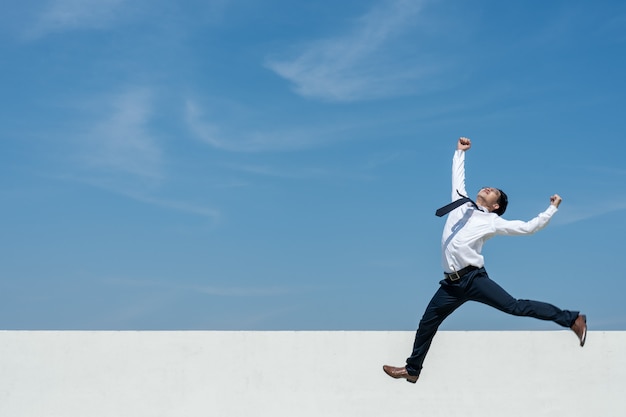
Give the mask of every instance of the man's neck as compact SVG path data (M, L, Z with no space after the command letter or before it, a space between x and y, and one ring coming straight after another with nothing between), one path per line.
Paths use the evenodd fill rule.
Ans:
M476 204L484 208L489 212L491 212L491 211L488 207L483 197L479 195L477 195L476 200Z

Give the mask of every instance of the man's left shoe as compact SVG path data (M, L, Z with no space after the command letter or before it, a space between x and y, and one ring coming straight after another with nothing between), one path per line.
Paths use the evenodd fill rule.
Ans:
M407 380L407 382L414 383L418 380L419 376L410 375L407 371L405 367L395 367L384 365L383 369L385 373L393 378L398 379L403 378Z
M579 315L574 322L571 328L578 337L580 342L580 346L583 347L585 343L586 339L587 332L586 315Z

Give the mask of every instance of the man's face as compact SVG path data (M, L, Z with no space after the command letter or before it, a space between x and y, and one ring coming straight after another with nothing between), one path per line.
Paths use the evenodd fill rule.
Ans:
M477 199L477 203L486 207L491 211L495 210L499 207L498 202L501 196L500 192L497 188L487 187L482 187L478 193Z

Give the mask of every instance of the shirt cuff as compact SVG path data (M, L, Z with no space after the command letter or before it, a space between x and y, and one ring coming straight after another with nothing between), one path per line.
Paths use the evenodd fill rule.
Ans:
M559 209L555 206L551 204L550 205L545 212L551 215L557 212L558 210Z

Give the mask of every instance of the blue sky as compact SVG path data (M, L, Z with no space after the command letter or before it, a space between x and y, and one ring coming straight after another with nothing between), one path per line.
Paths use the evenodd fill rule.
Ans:
M619 1L358 1L214 0L173 2L158 0L38 0L26 2L8 1L0 17L0 76L0 182L1 197L0 329L414 330L441 277L440 246L442 222L433 211L449 199L451 157L459 135L473 139L466 163L468 191L487 185L505 189L511 201L505 218L529 220L547 207L553 192L563 196L562 207L545 230L528 237L495 237L484 249L488 273L515 297L537 299L588 314L590 330L626 330L624 241L626 230L626 137L626 3ZM444 323L443 330L558 329L555 324L508 316L481 305L466 304Z

